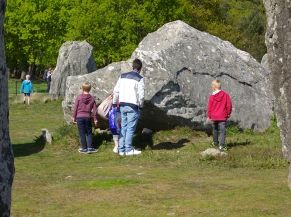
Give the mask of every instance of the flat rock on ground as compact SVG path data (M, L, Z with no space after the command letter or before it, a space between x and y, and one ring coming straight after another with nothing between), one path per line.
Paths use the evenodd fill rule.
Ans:
M207 149L204 151L200 153L202 157L218 157L227 156L227 153L226 152L222 152L217 149L213 148L208 148L210 149Z

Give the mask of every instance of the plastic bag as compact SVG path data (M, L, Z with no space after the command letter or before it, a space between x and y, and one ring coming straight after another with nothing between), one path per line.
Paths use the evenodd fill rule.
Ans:
M109 111L109 125L110 131L111 131L113 135L118 135L120 134L121 124L121 114L119 108L115 107L111 107L113 108Z

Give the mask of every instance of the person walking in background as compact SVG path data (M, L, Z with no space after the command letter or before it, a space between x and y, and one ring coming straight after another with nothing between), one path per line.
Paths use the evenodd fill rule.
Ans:
M232 110L232 103L229 94L222 90L221 89L221 82L218 80L214 80L212 83L212 88L213 92L211 96L209 97L208 108L208 118L211 122L212 120L213 130L213 145L218 146L220 151L225 151L226 149L225 143L226 131L226 123L229 118L230 118Z
M119 79L114 89L113 106L116 106L119 101L121 116L121 128L119 140L119 146L118 151L121 156L127 156L138 155L142 152L133 148L133 137L137 126L138 120L140 116L140 110L142 109L144 102L144 78L140 74L142 67L142 62L138 59L133 60L133 71L126 73L122 74Z
M43 79L46 83L47 79L47 75L49 70L47 69L45 69L43 75Z
M30 75L26 75L26 79L22 81L21 88L20 92L23 94L24 94L24 101L23 99L24 105L26 102L29 106L30 102L30 98L31 94L33 91L33 85L30 79Z
M50 91L51 81L51 77L53 72L52 68L49 68L49 69L46 74L47 89L47 93L51 92Z
M96 118L97 108L96 103L94 97L89 93L91 89L91 86L89 82L85 82L82 86L82 94L81 94L76 98L74 107L73 118L73 122L77 124L80 137L81 147L78 151L80 152L78 153L88 154L97 152L97 149L93 148L92 143L93 143L92 122L92 117L96 126L97 124L97 116Z

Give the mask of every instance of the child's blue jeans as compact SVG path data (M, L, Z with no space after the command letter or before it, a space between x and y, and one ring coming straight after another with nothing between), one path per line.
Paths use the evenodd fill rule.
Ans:
M93 148L92 147L92 142L93 138L92 133L92 122L91 118L77 118L77 124L79 132L81 145L83 149Z

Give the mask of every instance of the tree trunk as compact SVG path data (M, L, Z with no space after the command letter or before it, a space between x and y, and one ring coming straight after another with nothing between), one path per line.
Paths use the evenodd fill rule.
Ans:
M266 42L268 50L269 65L272 72L272 85L275 98L275 111L281 135L283 152L289 163L289 173L288 184L291 191L291 164L290 166L291 158L291 0L264 0L266 10L268 19L268 23L266 37Z
M13 180L14 172L14 160L10 141L9 132L9 124L8 113L9 115L8 106L8 78L6 70L6 64L4 48L3 24L4 18L4 13L6 4L6 0L0 0L0 172L0 217L6 217L10 216L11 198L11 189Z

